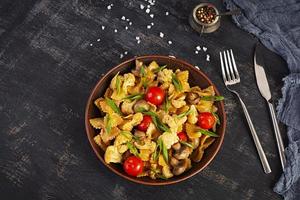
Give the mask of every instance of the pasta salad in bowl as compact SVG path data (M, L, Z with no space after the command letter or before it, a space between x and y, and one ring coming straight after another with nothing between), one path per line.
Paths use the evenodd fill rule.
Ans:
M184 61L164 56L145 56L129 60L112 69L98 83L94 89L88 101L86 111L86 128L89 140L95 152L102 162L116 173L128 179L142 184L157 185L171 184L185 179L202 170L213 158L222 144L225 130L225 115L222 97L208 78L198 70Z

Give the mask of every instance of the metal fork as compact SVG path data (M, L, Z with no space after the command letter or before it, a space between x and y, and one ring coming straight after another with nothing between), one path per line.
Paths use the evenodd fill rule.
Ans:
M226 88L237 96L241 105L247 121L257 150L259 157L265 173L267 174L271 172L271 169L265 154L258 137L251 119L244 102L242 100L238 92L231 88L229 87L231 86L240 83L240 77L237 68L232 50L233 49L231 49L221 52L220 53L220 58L222 73L223 78Z

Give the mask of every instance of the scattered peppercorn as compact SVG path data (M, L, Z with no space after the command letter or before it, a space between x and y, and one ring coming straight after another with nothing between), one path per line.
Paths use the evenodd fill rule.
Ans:
M200 22L204 23L209 24L215 21L215 20L217 16L216 17L216 12L214 8L210 6L205 6L198 8L196 12L196 16Z

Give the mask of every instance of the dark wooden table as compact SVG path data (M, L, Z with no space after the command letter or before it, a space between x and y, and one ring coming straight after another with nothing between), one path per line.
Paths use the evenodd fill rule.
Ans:
M185 199L281 199L271 190L280 176L280 164L268 110L256 87L253 69L253 49L257 39L251 35L236 27L229 17L224 17L220 28L216 33L200 36L190 28L187 17L198 1L158 0L150 9L154 16L153 20L145 11L140 9L140 4L147 5L146 1L120 0L100 1L38 0L2 0L0 4L0 129L1 133L0 146L0 199ZM228 121L225 141L215 160L202 172L187 181L174 185L162 187L154 187L144 186L129 182L115 175L101 164L94 154L87 140L84 125L84 107L91 89L103 73L122 61L137 55L148 54L174 55L200 67L211 79L226 98L225 102ZM270 175L265 175L262 169L240 106L234 96L226 90L221 79L218 52L230 48L234 50L241 75L241 94L249 110L273 171ZM277 55L266 50L265 54L268 78L276 101L281 95L282 78L287 74L285 62ZM196 45L207 47L207 52L194 53ZM213 1L221 10L225 10L220 1ZM131 20L131 25L121 19L122 15ZM150 30L146 28L152 21L154 25ZM206 54L210 54L210 62L206 61ZM137 43L136 36L140 37L141 43ZM159 37L160 32L164 32L164 38ZM112 10L106 7L112 3ZM174 43L168 45L169 40Z

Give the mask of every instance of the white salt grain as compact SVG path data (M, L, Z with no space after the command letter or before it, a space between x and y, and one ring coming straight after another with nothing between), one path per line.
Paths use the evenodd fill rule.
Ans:
M169 12L166 12L165 15L168 16L169 14Z
M90 46L93 46L92 42L91 44L90 42Z
M144 10L143 9L146 7L142 4L140 4L140 9Z
M162 38L164 37L164 33L160 32L159 36Z
M145 12L148 13L150 13L150 9L148 7Z
M206 61L208 61L209 63L210 59L210 55L208 53L206 56Z
M131 20L127 18L126 21L130 21Z
M173 41L168 41L168 45L169 43L171 46L172 42Z
M103 31L105 28L106 27L102 25L101 27Z
M108 5L107 8L109 10L111 10L112 6L110 5Z
M138 36L136 36L136 40L140 40L140 37Z
M154 24L155 23L151 22L151 25L154 26Z
M121 19L124 20L126 19L125 16L122 16Z
M205 53L207 51L207 47L204 47L202 48Z
M147 5L147 8L150 8L150 5Z
M150 14L150 17L153 18L154 18L154 14Z
M137 41L138 45L141 41L139 40Z
M116 29L114 29L114 32L117 33L119 31Z
M120 58L123 58L125 56L122 54L120 54Z
M195 48L199 51L202 49L200 48L202 47L198 46Z
M151 29L151 25L147 25L147 29Z
M198 54L198 51L196 49L195 54Z
M98 38L97 41L98 43L100 40L100 38Z
M129 53L126 51L123 53L126 55Z
M128 30L128 26L125 26L125 30Z
M132 24L132 22L129 22L130 27Z

